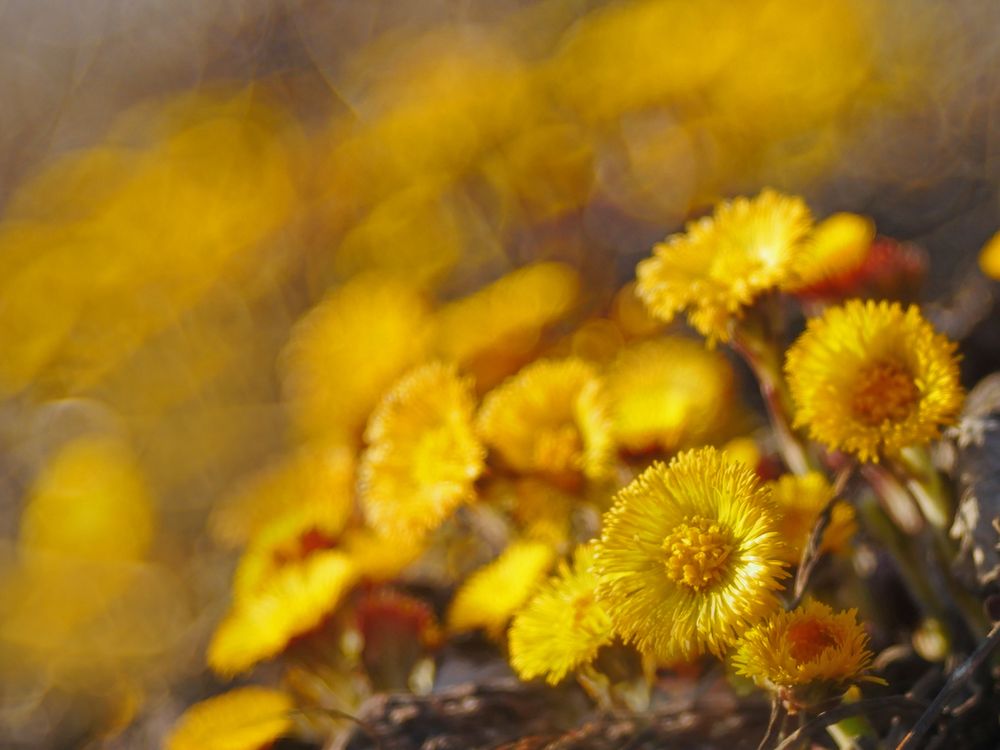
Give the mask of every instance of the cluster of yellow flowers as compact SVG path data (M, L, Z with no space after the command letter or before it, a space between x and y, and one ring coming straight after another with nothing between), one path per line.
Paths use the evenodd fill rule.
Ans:
M821 553L847 553L859 521L827 477L828 466L896 464L955 420L963 399L953 345L934 331L917 308L888 302L817 300L818 283L858 275L873 247L873 226L864 218L840 213L815 226L803 200L766 190L754 199L736 198L655 248L653 257L639 264L636 291L655 316L668 320L681 311L710 342L732 342L770 391L788 389L769 404L808 464L799 472L775 471L789 446L741 436L748 426L735 396L734 371L725 356L696 340L628 324L615 304L604 323L618 331L619 349L601 360L574 354L575 335L557 327L573 313L576 283L570 268L546 263L525 268L440 309L400 279L363 275L336 290L301 321L282 361L290 411L304 437L301 448L254 476L215 511L212 524L219 541L246 547L233 580L233 606L212 639L208 662L221 676L245 672L261 661L284 655L288 670L367 669L367 687L328 687L347 710L369 689L422 688L420 668L445 637L478 630L507 651L516 674L557 684L570 674L599 675L603 652L633 646L653 672L713 654L797 711L872 675L868 637L854 610L840 612L786 590L792 571L809 569ZM780 365L757 354L781 343L764 323L778 294L807 295L815 313ZM233 694L229 700L259 701L270 739L290 730L291 705L273 694ZM203 727L211 702L191 711L173 737L173 750L211 746ZM436 606L417 593L428 586L451 594Z

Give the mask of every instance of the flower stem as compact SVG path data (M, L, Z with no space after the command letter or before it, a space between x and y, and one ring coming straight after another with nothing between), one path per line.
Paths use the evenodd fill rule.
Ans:
M789 392L781 371L781 358L774 342L760 331L753 330L747 325L736 326L731 339L731 346L745 361L757 379L765 406L778 443L778 448L787 467L795 474L802 475L818 468L815 461L810 457L800 437L796 434L791 425L792 404Z

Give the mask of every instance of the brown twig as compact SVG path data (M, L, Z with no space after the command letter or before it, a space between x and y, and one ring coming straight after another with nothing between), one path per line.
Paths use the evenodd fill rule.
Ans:
M855 468L853 462L840 469L834 482L832 499L824 506L813 527L809 539L803 550L793 588L793 598L787 607L792 610L800 604L815 568L821 556L821 547L824 534L832 519L832 514L835 507L839 502L846 502L840 497Z
M1000 643L1000 623L997 623L986 637L966 660L950 676L942 689L897 747L897 750L909 750L916 747L929 731L938 717L965 682L971 678L982 665L990 654Z
M883 713L888 711L901 712L915 712L923 710L924 705L904 696L886 696L840 705L819 715L800 728L788 735L774 750L789 750L804 738L847 718L861 714Z

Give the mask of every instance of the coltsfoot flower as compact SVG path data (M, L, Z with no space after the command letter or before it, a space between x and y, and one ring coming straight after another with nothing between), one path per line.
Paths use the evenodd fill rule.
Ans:
M540 360L524 368L487 395L480 410L477 423L479 433L486 443L497 451L506 463L516 472L540 474L558 481L583 475L593 479L603 477L609 470L614 447L607 398L603 383L594 366L581 359L572 357L558 360Z
M447 619L449 631L460 632L482 628L495 637L499 637L515 612L521 608L541 581L554 562L555 554L551 546L542 541L520 540L511 543L498 558L479 569L469 576L456 593L449 608Z
M655 247L653 256L639 263L637 269L637 293L655 315L669 322L680 312L687 311L689 324L711 340L727 341L730 337L730 325L760 295L789 283L812 226L811 212L801 198L783 195L771 190L765 190L753 199L742 197L719 204L711 216L690 222L683 233L673 235Z
M748 467L709 447L679 454L669 465L655 463L616 495L614 507L605 515L603 535L597 549L595 567L599 578L598 595L622 638L663 661L689 660L707 651L719 655L745 630L778 607L775 592L782 587L781 579L786 577L783 546L777 532L777 516L768 489Z
M418 288L396 278L365 273L334 290L295 325L288 345L282 355L283 386L294 425L303 436L333 443L355 444L370 412L386 389L409 368L421 361L428 354L430 310Z
M606 378L616 441L626 450L637 453L658 449L667 451L702 444L721 430L731 412L734 398L734 380L732 368L721 354L706 349L702 342L677 337L641 342L624 350L610 368Z
M737 672L750 678L759 686L779 694L795 703L828 697L824 694L838 687L845 687L858 680L878 680L865 675L872 663L872 654L868 648L868 636L857 620L857 613L854 609L837 613L826 605L814 600L808 600L793 611L775 613L743 635L732 660Z
M209 666L219 675L232 676L246 671L259 662L275 657L283 651L293 639L317 628L335 609L356 579L356 571L348 556L338 551L328 551L310 555L306 560L286 566L263 582L261 586L241 599L232 609L216 630L210 643L207 656Z
M897 455L902 449L928 442L938 437L942 426L953 424L964 400L954 344L933 329L914 305L905 310L897 303L851 300L809 321L806 330L787 352L785 368L796 410L795 425L807 428L811 437L828 448L853 454L863 461L878 461L881 455Z
M836 213L819 222L805 244L803 251L795 264L794 277L784 286L792 291L801 292L813 289L821 289L823 284L850 273L863 264L875 235L875 225L869 218L851 213Z
M164 745L165 750L259 750L269 746L292 728L291 713L294 705L288 695L276 690L255 686L247 686L219 695L191 706L180 718Z
M447 304L436 313L433 320L435 348L444 359L458 363L464 371L474 373L479 387L493 385L526 361L537 348L544 330L571 312L579 297L580 278L573 268L559 263L541 262L519 268L472 294Z
M361 505L370 525L385 536L418 536L440 525L458 506L474 497L474 483L484 469L485 451L473 431L474 398L470 379L460 377L453 366L432 362L417 368L406 375L387 393L371 416L365 435L369 444L361 459L359 481Z
M613 631L610 617L596 597L597 577L592 568L594 560L594 544L590 543L576 548L572 567L561 562L557 575L549 579L514 618L509 634L510 663L521 678L527 680L543 676L550 685L558 684L569 672L593 660L600 648L612 641Z
M785 542L784 559L792 565L798 564L816 521L827 504L833 497L833 488L820 472L810 472L804 475L785 475L770 484L773 490L773 498L778 510L778 531ZM840 501L834 506L829 523L825 529L820 550L824 552L838 552L844 550L857 529L853 507Z
M234 578L232 607L213 635L207 654L208 665L218 674L228 676L245 672L257 663L279 655L292 640L317 628L336 608L358 578L359 572L352 558L338 546L338 541L330 530L323 527L308 505L298 513L288 515L269 526L254 539L241 558Z
M354 480L355 458L353 450L343 445L318 445L306 444L255 473L214 508L208 521L213 537L220 543L233 548L245 545L269 526L285 516L297 514L305 507L328 533L337 534L346 524L354 506Z

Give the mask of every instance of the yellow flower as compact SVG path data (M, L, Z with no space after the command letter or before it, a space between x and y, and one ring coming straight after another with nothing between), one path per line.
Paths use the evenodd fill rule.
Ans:
M120 561L138 561L145 558L153 539L155 528L155 510L147 481L129 446L118 439L100 435L86 435L68 442L54 455L37 478L22 516L19 542L22 549L87 560Z
M354 443L360 434L371 410L394 380L424 357L428 347L429 310L419 291L410 284L386 276L366 275L355 278L333 291L295 326L290 343L283 354L284 387L295 426L302 435L330 442Z
M688 223L685 233L675 234L654 248L654 256L639 263L637 269L638 293L653 313L667 322L686 309L690 324L709 339L727 341L730 336L730 325L759 295L788 283L812 225L809 209L801 199L766 190L754 199L739 198L720 204L712 216Z
M750 469L756 471L762 459L761 450L756 441L751 437L744 436L731 439L720 448L723 453L730 458L743 464Z
M514 471L541 474L561 482L583 475L598 479L609 471L613 450L613 444L606 392L594 366L576 357L558 360L542 360L529 365L486 396L478 416L477 427L482 438Z
M510 656L511 665L523 680L544 676L549 684L558 684L570 671L593 660L600 648L610 642L613 636L612 620L596 597L597 577L592 570L594 559L594 543L577 547L572 568L561 562L557 576L550 578L515 617L509 632Z
M606 380L617 442L629 451L638 453L656 449L671 451L704 443L723 427L732 409L734 389L732 368L722 355L707 350L702 343L678 337L643 342L626 349L608 371Z
M465 371L473 373L480 387L491 385L517 369L535 352L544 329L562 318L574 308L579 294L579 276L573 269L563 264L544 262L517 269L468 296L447 304L439 310L433 321L436 349L446 360L456 362Z
M985 275L995 280L1000 280L1000 232L996 232L986 244L981 251L979 258L979 264L980 268Z
M796 291L811 286L854 270L864 261L875 235L874 225L870 218L850 213L837 213L820 222L806 242L803 251L795 264L795 273L785 288Z
M745 629L779 606L774 591L781 588L780 579L785 578L782 544L776 530L776 515L769 492L750 469L709 447L679 454L669 465L655 463L616 495L614 507L605 515L603 534L597 551L598 595L606 607L619 634L642 651L667 662L692 659L707 650L718 655Z
M319 446L307 445L255 473L214 509L210 517L210 526L214 538L221 543L233 547L245 545L265 528L285 515L308 506L313 517L329 532L336 534L343 528L353 508L354 452L345 446Z
M831 608L817 601L808 600L791 612L779 611L743 634L733 660L738 673L751 678L759 686L774 691L801 691L806 686L815 687L844 685L860 678L871 665L872 655L868 648L868 636L858 622L856 609L835 613Z
M359 475L360 499L368 522L379 532L388 536L419 535L438 526L460 505L474 497L473 484L483 470L485 452L475 435L472 424L474 405L471 380L459 376L453 367L431 362L408 373L386 394L370 418L365 435L369 445L362 457Z
M810 320L806 330L787 352L785 367L796 410L795 426L807 427L812 438L827 447L854 454L864 461L878 461L881 455L894 455L904 448L928 442L939 435L941 426L954 423L963 399L954 344L933 330L915 305L904 311L897 303L852 300L840 306L827 309L821 317Z
M773 497L778 509L778 530L785 543L783 558L791 564L798 564L804 547L808 541L818 516L826 505L833 497L833 488L822 474L814 471L802 476L785 475L770 484L773 490ZM834 506L830 522L825 530L820 551L836 552L844 549L857 529L853 507L841 502Z
M390 580L398 575L424 552L426 538L411 537L407 538L394 537L391 542L368 528L350 529L340 540L338 547L349 556L359 578L369 581L378 582Z
M295 638L317 628L335 609L357 579L359 572L350 555L335 546L335 541L304 512L286 517L269 527L254 541L241 558L233 583L234 601L231 610L216 630L208 649L208 665L221 676L244 672L258 662L276 656Z
M259 750L269 746L292 728L290 713L294 708L291 699L283 692L256 686L246 686L192 705L180 718L165 743L165 750Z
M493 637L499 637L508 621L517 610L521 608L553 563L555 554L551 547L543 542L522 540L511 543L498 558L473 573L460 587L452 600L447 617L449 630L459 632L481 628L487 630Z
M208 665L218 674L228 676L244 672L260 661L272 658L282 652L291 640L316 628L335 608L354 580L355 573L348 557L339 551L314 554L304 563L287 566L266 581L264 585L233 608L217 629L209 646Z

